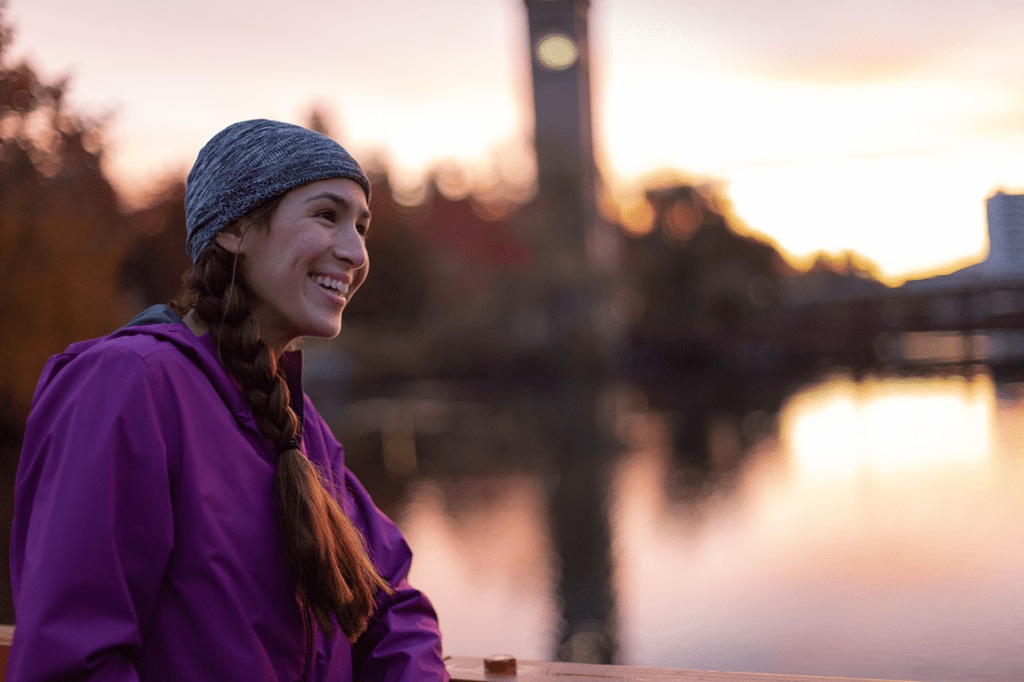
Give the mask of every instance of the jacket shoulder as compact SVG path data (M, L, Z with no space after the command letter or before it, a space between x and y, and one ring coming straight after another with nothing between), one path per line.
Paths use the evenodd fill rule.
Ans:
M135 334L119 332L107 337L72 344L65 352L51 357L47 362L41 374L33 402L37 401L44 390L52 384L65 384L65 379L73 381L83 373L102 372L107 371L121 375L124 381L130 374L173 374L184 370L195 363L187 355L184 347L173 340L174 335L192 334L184 325L166 324L161 331L149 326L145 329L158 333Z
M183 335L192 333L182 324L161 324L159 329L153 326L145 328L147 333L130 333L130 328L101 339L96 340L84 348L69 349L67 361L84 360L92 363L121 362L133 357L151 369L182 367L195 363L189 358L189 347ZM183 337L180 342L176 342L175 336Z

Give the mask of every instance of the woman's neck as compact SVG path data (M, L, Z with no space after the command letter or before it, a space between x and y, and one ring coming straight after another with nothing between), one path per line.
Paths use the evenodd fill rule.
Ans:
M196 337L199 337L209 332L207 327L197 316L194 309L190 309L187 314L183 318L184 322Z

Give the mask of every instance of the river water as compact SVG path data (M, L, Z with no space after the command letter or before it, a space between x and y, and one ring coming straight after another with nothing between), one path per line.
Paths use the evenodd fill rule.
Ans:
M533 463L486 467L433 463L411 479L391 511L405 531L416 555L411 580L430 594L440 614L447 654L476 656L505 652L526 659L555 659L568 651L558 646L574 594L607 595L608 627L578 628L572 651L588 653L587 637L609 639L615 662L643 666L937 681L1024 679L1024 384L996 382L986 371L956 375L903 377L833 375L790 390L768 406L722 409L656 405L639 389L616 388L608 417L620 445L618 454L596 469L594 494L573 489L569 504L553 502L569 472L526 457ZM575 505L584 521L568 534L552 513ZM563 574L574 565L575 588ZM595 537L607 547L594 555ZM590 561L593 574L578 571Z

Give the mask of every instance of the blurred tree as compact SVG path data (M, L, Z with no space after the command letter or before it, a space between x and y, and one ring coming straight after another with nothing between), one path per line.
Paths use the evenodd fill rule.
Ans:
M507 220L485 217L471 196L451 200L438 191L435 180L429 181L422 202L411 207L397 201L386 172L371 167L372 195L370 205L373 218L367 242L371 264L369 277L346 311L342 345L358 359L363 376L423 376L481 371L498 356L514 350L518 340L512 330L516 317L514 311L531 305L523 283L532 259L531 248L513 235Z
M67 79L46 83L26 61L15 61L9 53L13 30L6 18L6 6L0 2L0 331L0 351L6 361L0 366L0 419L7 448L19 439L34 387L45 359L76 340L105 333L124 321L126 312L118 281L122 261L130 236L115 191L102 171L103 123L68 110L66 99Z
M326 106L321 103L315 103L309 108L304 125L309 129L336 140L340 143L344 144L339 138L335 136L333 129L333 117Z
M182 285L182 276L192 266L185 249L186 226L184 205L185 179L176 175L166 179L147 206L130 214L127 219L137 238L127 256L122 274L124 287L133 292L138 300L138 307L169 302L178 292Z
M643 301L643 313L636 326L637 331L659 335L677 333L710 337L721 333L744 329L761 322L777 308L780 280L790 271L781 255L770 245L751 236L738 234L718 198L693 186L680 185L647 192L654 210L654 229L646 235L633 240L627 249L627 271Z
M345 312L346 325L373 326L392 330L409 328L417 322L423 306L427 283L426 245L420 230L414 226L416 211L403 206L396 201L385 168L376 168L372 162L363 166L371 181L372 189L370 203L372 220L367 239L367 247L370 254L370 275ZM334 139L344 146L345 142L336 135L336 118L327 106L321 103L314 103L309 107L303 126Z
M821 252L816 253L813 263L805 270L790 277L783 283L782 296L786 303L794 304L856 298L868 298L880 296L887 287L878 279L879 271L877 265L865 257L850 251L844 251L836 254Z
M372 220L367 239L367 248L370 255L370 274L345 314L346 324L370 325L393 330L408 330L419 321L429 284L428 247L423 234L416 226L416 212L399 204L395 199L386 173L372 172L371 176L372 190L370 205Z

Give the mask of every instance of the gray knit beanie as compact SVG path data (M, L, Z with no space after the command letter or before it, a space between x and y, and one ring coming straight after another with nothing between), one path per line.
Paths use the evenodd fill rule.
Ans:
M187 179L185 203L188 254L195 263L217 233L262 204L297 187L315 181L338 177L354 180L362 187L369 202L371 184L358 164L343 147L326 136L296 125L257 118L233 124L218 133L201 149Z

